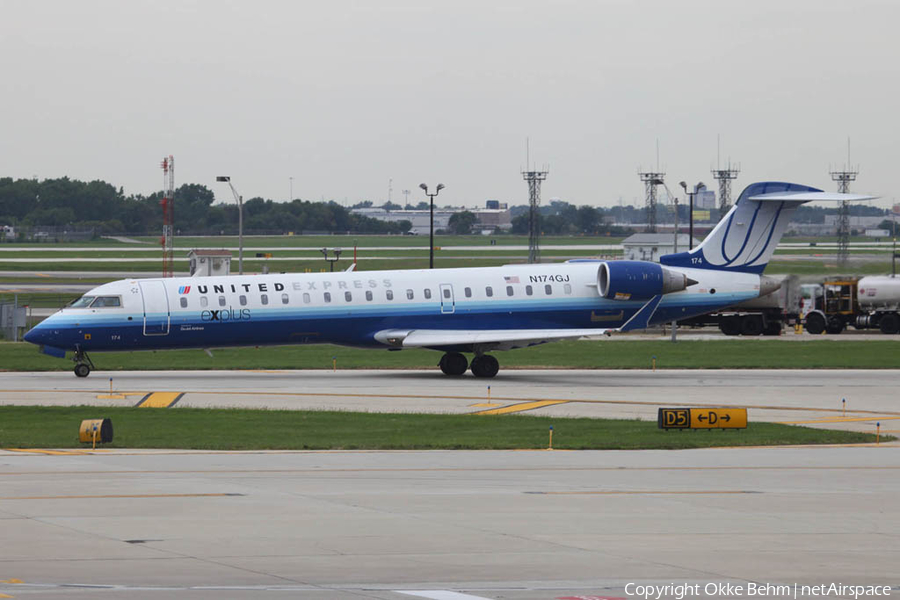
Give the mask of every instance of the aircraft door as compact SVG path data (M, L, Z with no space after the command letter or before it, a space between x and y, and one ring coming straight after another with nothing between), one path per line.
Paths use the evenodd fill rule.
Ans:
M451 314L455 312L455 297L453 291L452 284L439 284L439 290L441 302L441 310L442 314Z
M158 335L165 335L169 334L170 316L168 299L164 282L158 281L143 281L139 282L142 296L144 316L143 332L145 336Z

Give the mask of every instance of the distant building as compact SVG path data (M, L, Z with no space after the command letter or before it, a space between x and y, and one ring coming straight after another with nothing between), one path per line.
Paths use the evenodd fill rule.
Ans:
M675 244L674 235L670 233L636 233L622 241L625 260L637 260L658 262L660 256L675 253ZM690 238L688 234L678 234L677 252L688 251ZM695 237L692 245L696 247L700 243Z
M701 186L698 190L694 197L694 209L713 209L717 207L716 200L716 192L708 189L704 186Z
M512 225L510 212L506 203L501 203L495 200L487 200L485 209L468 209L464 207L435 209L434 214L434 225L435 231L448 229L450 217L456 213L468 210L477 216L477 220L474 229L491 230L498 228L505 230L511 229ZM429 231L430 210L386 210L382 208L359 208L351 210L352 213L382 221L398 223L402 221L409 221L412 225L410 232L416 234L427 235Z
M891 233L889 229L866 229L864 234L866 237L879 238L885 238L890 237Z
M193 249L187 255L189 259L190 269L190 276L195 277L224 276L229 275L232 256L232 252L225 250Z

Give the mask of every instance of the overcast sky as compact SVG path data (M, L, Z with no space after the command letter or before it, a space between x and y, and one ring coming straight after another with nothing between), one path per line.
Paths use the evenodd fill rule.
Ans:
M900 3L896 0L652 1L344 1L33 1L0 0L0 176L105 180L132 193L150 193L162 187L161 158L175 155L177 184L192 182L211 186L222 201L231 197L214 176L228 174L244 197L289 198L291 176L295 198L384 202L392 178L394 202L424 200L418 183L446 184L437 202L480 206L489 197L518 204L527 202L527 188L521 177L528 137L534 163L550 167L542 198L558 197L577 204L610 205L644 199L637 169L656 167L656 139L671 190L679 180L712 182L709 170L716 159L717 134L721 134L722 157L742 164L736 189L756 180L789 180L834 190L827 170L847 162L847 136L860 176L852 190L899 198L900 96Z

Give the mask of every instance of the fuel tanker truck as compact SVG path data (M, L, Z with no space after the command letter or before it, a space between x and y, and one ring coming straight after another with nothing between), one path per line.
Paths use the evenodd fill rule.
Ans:
M865 313L857 316L855 325L857 329L878 328L885 334L895 334L900 332L900 278L892 276L868 276L860 279L858 283L858 301L861 312Z
M809 333L816 334L822 333L839 334L848 326L852 326L856 329L877 329L886 334L895 334L900 332L900 278L892 276L868 276L861 278L844 278L828 279L822 284L809 284L802 286L805 306L803 311L805 328Z

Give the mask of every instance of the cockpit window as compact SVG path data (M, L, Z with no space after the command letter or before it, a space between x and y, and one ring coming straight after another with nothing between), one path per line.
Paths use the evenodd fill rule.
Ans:
M76 300L75 300L69 304L69 307L74 308L83 308L88 307L95 298L94 296L84 296Z
M91 308L116 307L121 307L121 300L119 296L100 296L95 299L91 304Z

